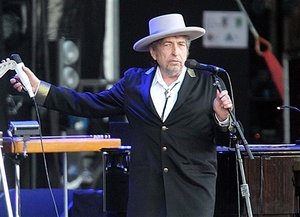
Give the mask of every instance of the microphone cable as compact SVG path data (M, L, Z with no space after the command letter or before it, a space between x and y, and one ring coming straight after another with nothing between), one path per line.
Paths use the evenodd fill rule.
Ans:
M235 160L236 180L237 198L237 212L239 217L241 216L241 203L240 184L240 170L238 163L237 154L235 154ZM230 93L230 95L232 102L233 107L232 108L232 112L235 116L235 101L234 96L233 87L229 73L225 70L225 74L228 81ZM229 130L230 132L235 131L233 124L233 121L230 117ZM229 146L231 147L233 146L232 141L232 139L229 139L230 143Z
M45 173L47 181L48 188L50 193L51 199L55 209L56 217L59 217L59 214L56 201L53 192L51 182L49 176L48 166L46 157L44 147L42 132L41 127L42 129L41 122L39 111L37 104L35 100L35 96L34 96L30 99L32 99L36 113L37 119L37 121L39 125L39 135L43 159L44 169L45 167ZM12 140L12 144L16 147L16 143L10 130L7 130L8 135L10 136ZM20 186L18 186L19 188L20 190ZM25 90L24 91L25 93ZM19 211L20 213L20 210Z
M35 111L36 111L37 119L38 122L40 127L39 128L39 135L41 143L42 154L43 158L43 162L45 170L45 173L49 190L54 207L55 211L57 217L59 217L59 214L56 201L54 196L52 187L51 182L49 176L48 166L45 152L44 147L42 132L42 128L40 116L39 111L37 104L35 100L35 97L32 97L34 105Z
M236 165L235 163L236 176L236 180L237 198L237 216L240 217L241 215L242 210L241 207L241 196L240 189L241 191L240 182L240 172L239 168L237 155L235 153L235 159ZM232 102L233 107L232 108L232 112L235 116L236 111L235 108L235 101L234 96L233 87L229 73L225 70L224 69L223 73L225 73L229 86L230 95ZM235 133L236 130L235 129L233 125L233 121L230 117L230 121L229 126L228 128L230 132ZM231 138L229 141L229 147L236 147L231 143L233 142ZM237 138L233 138L238 140L240 140ZM237 142L239 141L234 141Z
M234 98L233 87L229 73L225 70L224 71L224 72L228 81L230 93L230 96L232 101L233 109L232 107L232 111L235 115L235 102Z

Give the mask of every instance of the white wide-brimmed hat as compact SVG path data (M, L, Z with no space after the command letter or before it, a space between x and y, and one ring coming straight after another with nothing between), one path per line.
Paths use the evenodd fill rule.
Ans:
M173 36L188 36L190 40L193 40L198 38L204 35L205 33L205 28L190 26L192 27L186 27L183 17L181 14L168 14L166 15L159 16L154 18L149 21L149 36L147 36L141 39L134 44L133 48L135 51L144 52L149 51L149 45L155 41L156 41L163 38Z

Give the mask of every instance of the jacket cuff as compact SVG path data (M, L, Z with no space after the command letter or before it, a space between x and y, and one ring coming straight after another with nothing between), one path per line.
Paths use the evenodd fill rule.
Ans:
M41 81L39 85L38 89L36 93L35 100L36 98L36 103L39 105L43 105L49 92L51 86L52 85L46 82L42 81Z
M230 123L230 117L228 116L224 121L220 121L215 113L215 119L217 123L220 127L228 127Z

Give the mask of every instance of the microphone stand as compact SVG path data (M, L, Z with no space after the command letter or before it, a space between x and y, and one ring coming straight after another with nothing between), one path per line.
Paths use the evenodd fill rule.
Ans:
M235 147L236 159L238 163L240 171L241 179L242 183L240 187L241 189L241 194L245 199L248 217L253 217L251 205L250 200L250 194L248 185L246 181L244 168L243 165L243 161L241 156L240 147L236 134L235 135L236 129L238 132L240 137L243 142L244 147L250 159L254 159L254 158L249 148L248 143L245 137L240 125L231 109L228 109L230 116L232 120L233 121L232 126L229 127L231 138L235 143ZM220 84L219 77L214 73L212 73L213 78L214 80L214 84L221 93L222 89L222 88Z

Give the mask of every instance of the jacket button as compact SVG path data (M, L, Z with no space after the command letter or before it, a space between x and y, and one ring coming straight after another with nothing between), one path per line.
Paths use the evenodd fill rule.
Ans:
M164 131L169 129L165 126L162 126L162 130Z
M166 173L170 170L168 168L164 168L163 171L165 173Z
M162 149L162 151L167 151L167 147L165 146L163 146Z

